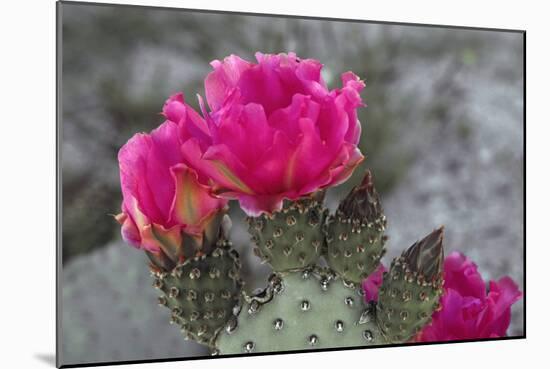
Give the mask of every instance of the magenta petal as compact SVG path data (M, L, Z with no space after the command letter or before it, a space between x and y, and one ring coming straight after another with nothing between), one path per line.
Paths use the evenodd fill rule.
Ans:
M169 120L177 123L186 116L186 109L184 101L184 95L181 91L177 93L172 95L165 103L163 107L163 115Z
M250 194L255 192L238 177L247 171L244 166L229 150L226 146L212 146L203 155L196 139L190 139L182 145L182 152L189 166L197 169L201 183L205 183L210 180L215 182L219 187L224 190L220 192L235 191Z
M152 192L147 181L147 164L146 160L153 144L149 135L139 133L133 136L120 150L118 156L119 161L121 185L123 196L123 205L128 209L133 209L135 204L128 202L132 199L139 203L140 210L150 219L154 221L161 221L162 215L157 206Z
M376 270L370 274L367 278L362 281L362 287L365 294L365 302L376 301L378 300L378 291L383 281L383 274L388 270L381 263Z
M326 142L327 146L332 150L337 150L343 143L350 126L349 116L345 108L346 100L340 97L334 99L325 101L321 108L318 125L319 129L319 134L322 140ZM356 146L357 142L349 142ZM352 122L352 124L356 124L356 122Z
M445 288L451 288L459 292L464 296L472 296L481 299L485 299L485 283L482 278L477 269L477 265L464 255L457 252L453 252L446 257L444 262L445 284Z
M197 173L183 164L179 164L169 168L174 182L175 192L170 209L170 219L174 224L186 224L186 232L191 234L200 235L202 232L204 224L211 216L225 206L226 201L215 197L210 193L210 188L199 183Z
M254 194L253 183L248 184L244 178L247 178L248 168L242 163L238 157L234 155L226 145L210 146L203 156L203 160L216 169L210 173L214 181L230 184L233 189L250 195Z
M157 155L170 166L182 161L181 151L179 148L182 142L179 136L180 132L178 125L171 121L166 121L157 128L152 131L150 135L152 141L151 150L155 150Z
M497 334L501 336L505 335L511 319L511 306L521 298L522 294L519 290L515 282L510 278L506 276L501 278L497 282L491 281L488 296L489 307L491 308L492 321L489 325L486 334Z
M282 209L283 201L282 195L275 196L271 195L257 195L253 196L245 195L238 195L239 204L248 216L258 216L264 213L268 213L273 211L277 211ZM267 209L271 211L265 210Z
M121 224L121 234L124 241L128 243L137 248L139 248L141 242L141 238L139 234L139 231L136 226L131 217L124 213L121 213L116 216L117 221Z
M341 153L330 167L330 181L324 184L323 186L336 186L346 181L352 174L355 169L364 159L364 157L358 148L350 144L344 144Z
M498 300L496 300L495 309L496 315L500 315L514 303L520 299L522 295L517 285L510 277L506 276L501 278L497 282L491 281L490 286L488 298L492 300L493 298L493 294L498 295Z
M254 103L250 103L245 106L239 105L234 105L232 109L219 119L219 124L215 138L215 142L223 142L236 157L248 168L254 167L258 164L261 165L262 154L272 143L274 130L269 126L262 106Z
M462 313L463 301L463 297L457 292L455 290L449 289L441 299L442 309L440 312L434 313L432 320L433 328L437 330L434 334L437 337L444 340L462 338L470 338L465 328L465 323Z
M232 88L236 87L241 76L244 71L250 68L252 64L235 55L231 55L223 60L223 62L216 60L211 63L215 70L208 75L205 81L205 87L206 97L209 105L212 110L217 110L220 108L229 92Z
M262 156L260 162L262 164L254 168L255 177L263 189L269 190L269 192L277 195L281 194L290 189L287 185L285 179L289 161L294 151L294 146L291 145L289 137L282 131L275 131L273 138L273 142ZM265 210L272 210L269 207Z
M310 119L302 118L298 122L301 132L301 138L297 146L295 151L287 165L286 180L289 188L295 188L300 189L319 178L332 160L333 158L331 154L322 143L314 123Z

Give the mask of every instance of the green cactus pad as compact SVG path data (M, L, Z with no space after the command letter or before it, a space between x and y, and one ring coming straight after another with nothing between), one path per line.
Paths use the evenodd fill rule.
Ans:
M442 227L432 233L422 240L414 244L399 257L392 261L389 272L384 275L383 282L380 288L377 309L377 316L380 328L389 342L401 342L406 341L421 330L424 326L430 322L433 312L440 308L439 300L442 293L442 286L443 282L441 265L443 257L442 238Z
M254 252L262 261L270 264L275 271L284 271L302 269L316 263L325 245L325 237L322 230L328 211L322 204L322 199L312 197L291 202L285 200L282 210L252 218L247 218L249 225L249 231L256 246Z
M385 251L384 246L387 238L384 234L386 223L386 219L382 212L379 197L373 185L371 174L367 171L363 181L360 185L355 187L341 203L335 214L329 217L326 230L327 252L326 258L328 265L336 271L340 276L346 280L358 283L376 269Z
M326 348L364 346L383 343L383 337L379 331L374 317L375 309L363 302L364 298L355 286L346 284L332 273L313 271L307 269L302 272L281 273L272 276L269 287L261 294L251 297L247 297L238 315L229 320L225 330L221 331L215 343L218 354L252 353L261 352L316 349Z
M365 278L377 268L384 253L384 245L386 241L386 237L383 233L385 225L385 218L380 218L375 222L371 222L365 223L347 218L338 213L334 216L329 217L327 229L327 253L326 257L328 265L332 268L344 279L353 282L358 283Z
M180 327L186 339L192 339L200 343L211 346L213 339L231 316L233 307L237 301L242 283L239 277L240 264L237 253L226 246L215 248L210 255L197 256L177 265L169 272L151 270L155 278L153 286L164 293L158 298L159 305L165 306L171 310L171 323Z

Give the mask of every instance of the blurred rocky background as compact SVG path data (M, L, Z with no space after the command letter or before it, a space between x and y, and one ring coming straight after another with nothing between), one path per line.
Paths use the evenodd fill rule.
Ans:
M294 51L301 57L320 59L325 65L325 78L331 88L339 86L339 74L351 69L368 83L363 95L368 107L359 113L363 128L361 148L368 158L347 183L328 192L328 205L334 209L342 196L358 181L367 167L372 170L389 222L388 260L439 225L446 225L446 252L460 250L477 262L484 277L492 280L507 274L523 286L523 159L523 37L520 33L262 17L124 7L62 4L62 72L61 81L62 115L62 241L61 310L64 364L122 360L133 360L208 355L207 349L182 339L177 328L168 325L168 312L157 306L144 255L121 242L118 225L111 216L120 209L117 151L135 132L151 130L163 121L159 113L165 99L175 91L184 90L189 103L198 109L195 93L204 94L203 79L210 69L208 62L233 53L252 61L255 50L270 53ZM233 239L244 260L244 273L250 289L265 285L268 269L258 266L250 251L240 208L232 206ZM523 335L523 302L516 303L509 335Z

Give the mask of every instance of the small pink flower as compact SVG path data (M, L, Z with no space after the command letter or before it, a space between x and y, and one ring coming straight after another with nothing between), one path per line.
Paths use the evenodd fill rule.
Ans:
M193 115L193 123L189 129L190 138L183 143L182 152L185 162L197 171L201 183L214 185L216 193L230 199L238 199L242 208L250 215L281 209L283 199L297 199L324 188L336 185L346 180L363 158L357 147L361 129L355 109L363 105L359 92L364 88L364 83L351 72L342 73L343 88L328 90L321 76L322 63L312 59L299 59L294 53L273 55L256 53L257 63L251 63L234 55L211 63L214 69L205 80L206 99L211 111L207 112L204 103L200 100L204 121L195 113L182 108L183 102L175 98L168 101L165 110L170 120L177 122L182 109Z
M373 272L365 279L364 279L362 283L362 287L365 293L365 302L378 301L378 291L383 281L383 273L387 271L383 264L380 263L377 269Z
M413 340L417 342L429 342L501 337L505 336L511 319L511 307L522 295L517 286L510 277L503 277L497 281L489 281L489 292L486 291L486 285L479 273L476 266L469 258L458 252L454 252L445 258L444 265L444 292L440 300L442 309L432 315L432 322L423 329ZM378 300L378 290L382 282L382 275L386 270L382 265L363 282L366 302Z
M173 104L171 109L165 109L164 114L168 118L176 114L180 118L177 124L169 119L149 134L141 133L136 134L120 149L118 157L123 198L122 211L116 218L122 226L122 236L129 244L153 252L157 252L165 247L178 248L181 244L182 232L200 237L207 222L226 204L226 200L219 199L211 195L211 188L199 183L197 173L184 163L181 151L181 145L189 135L188 129L193 126L194 113L187 114L185 104L179 107L179 112ZM183 101L183 96L172 97Z
M433 314L431 323L422 330L416 338L416 342L444 341L501 337L505 336L511 319L511 305L521 298L522 294L514 282L510 277L503 277L497 281L490 281L488 293L475 264L465 256L457 252L453 252L445 258L444 269L444 293L440 300L442 307L440 311Z

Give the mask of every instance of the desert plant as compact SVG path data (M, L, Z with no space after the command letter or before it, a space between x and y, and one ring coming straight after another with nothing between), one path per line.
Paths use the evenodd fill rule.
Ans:
M361 130L356 110L363 105L360 93L365 84L352 72L342 73L342 88L328 90L321 76L322 65L316 60L299 58L292 53L275 55L257 53L257 63L251 63L233 55L222 61L211 62L214 69L205 80L207 104L199 97L202 117L187 104L182 93L171 96L162 108L166 122L149 134L137 134L118 152L123 196L122 213L117 216L125 240L149 254L154 287L161 292L158 303L170 309L170 322L180 327L185 337L206 345L216 354L224 354L375 345L406 342L419 339L424 328L444 306L439 302L444 290L443 227L437 228L405 250L393 261L376 286L376 299L370 290L369 280L379 273L386 240L386 220L372 174L367 171L362 182L351 190L333 214L323 205L324 191L345 182L364 158L357 146ZM246 213L253 250L259 262L269 264L273 272L261 291L248 294L239 274L240 261L230 242L230 218L226 213L229 200L237 200ZM500 311L506 311L519 296L516 285L506 281L495 288L514 292L499 302ZM493 324L485 324L485 334L494 334ZM489 323L501 316L493 313L488 319Z

